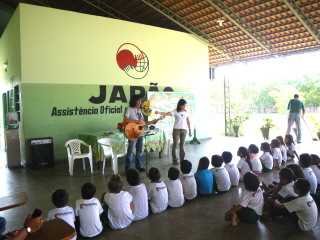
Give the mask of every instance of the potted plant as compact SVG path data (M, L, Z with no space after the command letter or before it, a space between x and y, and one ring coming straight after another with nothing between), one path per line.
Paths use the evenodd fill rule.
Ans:
M312 132L316 132L317 135L319 140L320 140L320 120L315 118L312 116L308 116L308 118L310 118L312 120L313 124L313 128Z
M240 136L239 134L239 130L242 125L242 123L249 119L249 116L247 115L236 115L235 118L231 119L232 124L235 135L235 137L239 137Z
M320 120L316 122L315 121L314 127L316 131L318 138L319 140L320 138Z
M275 127L275 124L274 124L272 119L268 118L264 118L266 119L262 119L263 123L262 127L260 129L262 133L264 139L267 140L269 139L269 136L270 128Z

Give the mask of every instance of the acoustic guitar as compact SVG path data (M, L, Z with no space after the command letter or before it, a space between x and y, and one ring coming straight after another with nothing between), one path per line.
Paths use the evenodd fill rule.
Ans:
M160 118L153 120L145 124L129 123L125 126L124 132L127 139L133 141L137 140L141 133L142 133L145 131L144 128L149 125L152 124L154 124L160 120L164 119L165 117L166 116L161 116Z

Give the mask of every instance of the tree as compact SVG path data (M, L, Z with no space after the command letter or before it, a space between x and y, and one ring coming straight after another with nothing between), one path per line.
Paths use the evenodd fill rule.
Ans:
M258 93L254 96L253 97L253 102L254 104L257 108L259 113L268 113L268 109L273 108L275 107L276 103L274 97L270 96L269 93L274 90L276 90L276 87L274 86L268 86L270 87L263 88L257 92Z
M304 103L306 108L313 108L315 111L320 105L320 94L319 96L320 88L320 75L308 76L310 75L303 75L302 77L294 80L288 83L295 85L299 93L303 95L305 100Z

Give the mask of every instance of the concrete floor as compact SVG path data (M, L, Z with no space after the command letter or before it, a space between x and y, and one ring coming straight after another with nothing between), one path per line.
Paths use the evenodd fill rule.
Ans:
M132 239L136 238L143 239L221 239L226 240L275 239L295 240L310 239L320 239L320 219L314 229L308 232L301 232L286 218L270 221L262 220L255 224L240 223L238 227L232 227L223 220L224 214L234 204L238 202L244 187L242 183L237 187L232 188L229 193L204 197L198 197L194 200L186 203L181 208L171 209L159 214L152 214L142 221L134 222L124 230L112 230L108 227L104 230L103 234L95 239ZM107 170L105 176L101 175L95 163L93 176L89 173L87 164L87 171L82 172L80 161L76 162L73 177L69 176L67 161L57 161L54 168L35 170L20 168L11 169L5 168L0 168L0 197L19 192L28 192L29 201L27 205L0 212L0 216L7 217L7 230L17 229L22 226L25 216L35 208L43 209L44 217L54 207L51 202L51 194L55 189L64 188L69 192L69 205L74 207L76 199L81 198L80 189L83 183L90 181L96 185L99 200L102 193L107 191L106 180L112 172ZM239 146L247 146L251 143L259 144L264 141L260 136L254 137L242 137L238 138L217 136L209 140L202 140L200 145L186 144L186 158L193 163L192 173L196 171L199 158L206 155L210 158L212 154L220 154L224 151L231 151L234 155L234 162L237 163L238 159L236 152ZM171 164L171 157L164 156L159 160L157 152L148 154L151 165L160 168L163 180L167 178L167 171ZM314 142L310 140L306 140L296 147L299 154L305 152L320 154L319 142ZM278 179L278 170L260 176L262 180L268 183ZM124 172L124 158L119 158L119 171L122 176ZM143 182L148 185L149 181L143 173ZM1 153L0 158L4 158L5 154Z

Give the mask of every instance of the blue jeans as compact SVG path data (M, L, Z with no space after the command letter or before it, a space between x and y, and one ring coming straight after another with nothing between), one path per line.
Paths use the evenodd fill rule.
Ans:
M288 122L288 126L286 134L289 135L291 130L291 128L294 122L296 124L297 134L297 142L300 142L301 140L301 135L302 137L301 130L301 124L300 120L301 118L301 114L295 113L289 113Z
M134 149L136 149L135 164L136 169L138 169L142 168L142 155L143 141L143 137L141 137L134 141L128 140L128 147L127 151L126 160L125 172L126 172L131 168L132 160Z

